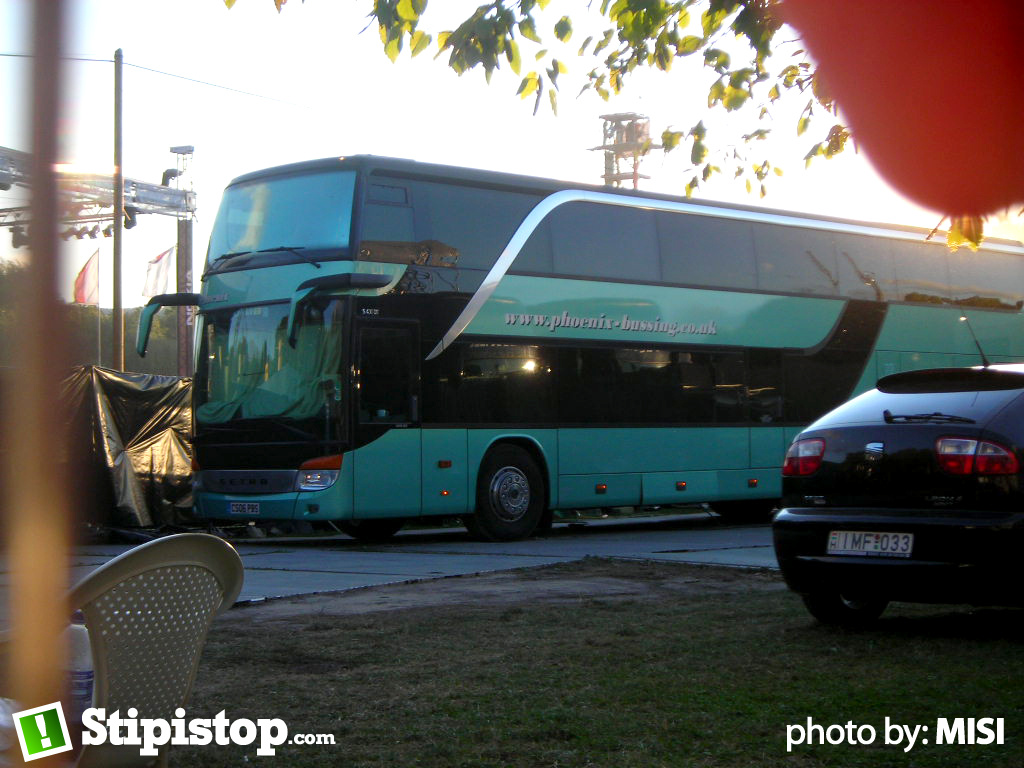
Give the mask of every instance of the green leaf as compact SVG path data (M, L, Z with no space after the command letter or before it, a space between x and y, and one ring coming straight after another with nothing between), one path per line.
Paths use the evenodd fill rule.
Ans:
M572 22L568 16L563 16L556 24L554 28L555 34L558 39L563 42L568 42L572 35Z
M780 98L780 93L779 88L777 83L770 90L768 96L771 102L774 102Z
M538 89L539 83L538 77L536 72L530 72L527 76L523 78L517 92L520 97L524 99Z
M411 54L414 58L416 56L428 47L432 39L430 35L418 30L412 34L410 42L411 46Z
M683 38L676 46L676 51L678 56L687 56L692 54L698 50L703 46L704 42L702 38L690 35Z
M797 135L800 136L804 134L807 130L809 126L810 122L810 117L805 116L798 119L797 130Z
M805 156L805 168L809 167L813 158L823 153L823 143L818 143L811 148Z
M596 55L599 53L610 44L614 34L614 30L607 30L601 40L594 49L593 54Z
M528 17L518 23L519 31L524 37L534 42L539 44L542 42L536 31L533 19Z
M385 53L393 63L396 61L401 51L402 45L402 41L401 37L396 37L387 41L385 48Z
M708 154L708 150L705 144L699 140L695 140L691 152L691 163L695 166L700 165L704 160Z
M681 141L684 135L683 132L666 129L662 134L661 138L663 149L666 153L671 151L677 147Z
M748 194L751 193L752 189L752 185L750 179L748 179L750 178L746 179L745 184L746 190Z
M578 55L581 56L585 55L586 51L590 44L593 40L593 36L588 36L583 43L578 51Z
M413 0L400 0L396 6L396 10L400 18L405 21L414 22L419 19L419 14L416 8L415 8Z
M725 87L721 80L717 80L709 89L708 106L710 107L722 100L725 92Z
M976 252L984 239L984 223L982 218L975 216L963 215L963 216L950 216L951 224L947 236L947 246L954 252L962 246L966 245L972 252Z
M720 10L712 11L710 8L702 14L701 18L702 30L706 39L720 29L723 22L728 15L728 11Z
M722 102L726 109L730 111L738 109L744 105L750 96L749 92L744 89L738 89L731 86L726 86Z
M552 88L548 92L550 105L554 115L557 116L557 101L556 90Z
M507 42L506 53L506 57L513 72L517 75L519 75L521 70L521 59L519 47L515 40L509 39Z
M721 74L725 73L731 61L729 54L723 50L715 48L706 50L704 54L705 64Z

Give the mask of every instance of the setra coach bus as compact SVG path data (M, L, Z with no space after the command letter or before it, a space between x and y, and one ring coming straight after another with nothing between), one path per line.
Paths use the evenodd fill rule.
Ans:
M780 469L789 441L802 427L887 374L918 368L977 364L981 347L992 361L1024 360L1024 247L990 240L978 253L952 252L922 231L369 156L354 156L299 163L243 175L227 186L212 232L200 293L155 296L140 321L138 351L143 355L153 315L162 306L198 306L194 390L195 510L199 517L240 521L329 521L361 539L385 538L413 518L460 517L473 534L490 539L519 539L551 524L553 510L706 503L726 517L766 517L780 495Z

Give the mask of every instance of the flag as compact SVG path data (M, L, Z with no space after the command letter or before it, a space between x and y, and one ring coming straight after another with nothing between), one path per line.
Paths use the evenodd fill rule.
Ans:
M84 265L76 277L74 285L74 303L86 305L99 305L99 250L97 249Z
M170 266L174 259L172 255L177 247L172 247L158 255L148 263L144 288L141 292L143 296L150 298L167 292L168 276L171 270Z

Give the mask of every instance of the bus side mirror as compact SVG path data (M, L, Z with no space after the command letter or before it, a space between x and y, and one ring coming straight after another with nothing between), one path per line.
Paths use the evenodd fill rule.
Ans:
M200 306L202 302L201 294L193 293L178 293L174 294L163 294L152 297L142 311L139 321L136 343L136 351L140 357L145 357L152 326L153 317L164 306Z
M289 346L294 348L296 344L296 332L295 325L299 305L314 293L325 293L335 291L344 291L358 289L382 289L397 281L397 277L384 274L352 273L342 273L310 279L299 285L291 299L287 324L287 338Z

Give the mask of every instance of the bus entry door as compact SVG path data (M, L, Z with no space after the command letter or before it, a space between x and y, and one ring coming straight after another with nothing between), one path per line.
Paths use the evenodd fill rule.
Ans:
M421 495L420 387L418 323L378 320L361 320L356 324L355 365L355 434L357 447L354 453L354 508L356 518L416 516L420 514Z

